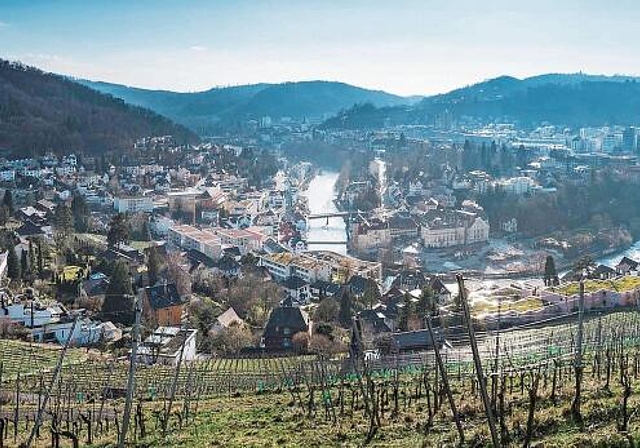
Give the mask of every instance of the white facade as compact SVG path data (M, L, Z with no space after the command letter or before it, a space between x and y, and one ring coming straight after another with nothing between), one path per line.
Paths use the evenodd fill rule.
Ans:
M135 213L144 212L149 213L153 211L153 201L152 197L148 196L142 196L140 197L129 197L115 198L114 203L114 209L120 213Z

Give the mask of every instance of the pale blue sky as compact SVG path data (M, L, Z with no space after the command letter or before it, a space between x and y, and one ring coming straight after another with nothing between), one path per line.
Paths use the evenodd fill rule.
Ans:
M201 90L220 85L319 79L337 80L400 94L433 94L503 74L521 77L548 72L583 72L609 74L640 74L640 47L637 43L640 26L640 1L546 0L526 1L508 0L388 0L299 1L275 0L183 0L0 0L0 56L64 74L143 87L186 91Z

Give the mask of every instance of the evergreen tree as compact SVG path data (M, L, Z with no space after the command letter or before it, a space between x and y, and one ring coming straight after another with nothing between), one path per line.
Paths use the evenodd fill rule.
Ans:
M148 280L150 287L156 284L158 280L158 276L160 269L161 262L159 254L155 246L150 246L147 263L148 273Z
M28 252L23 249L21 252L20 260L21 274L23 277L28 271L28 262L27 253Z
M408 331L409 324L409 320L413 313L413 305L411 295L407 292L404 297L404 301L403 306L400 312L398 323L398 331Z
M14 247L11 247L8 252L7 265L7 274L10 279L14 281L20 280L21 276L21 268L20 261L17 255Z
M65 240L73 234L74 227L73 222L73 215L71 209L65 204L60 204L56 207L54 219L54 223L56 235L56 239L61 240Z
M338 316L341 325L346 328L350 327L352 323L352 318L353 314L352 307L352 300L351 295L346 286L343 289L342 294L340 300L340 304Z
M83 196L79 194L75 194L73 198L71 205L74 227L77 232L83 233L88 230L89 216L89 209Z
M8 210L9 214L13 214L14 212L14 205L13 201L12 192L10 189L6 189L3 197L2 206L6 208Z
M373 306L380 298L380 292L374 280L368 279L366 283L365 289L363 295L363 302L370 310Z
M150 225L148 220L143 221L142 230L142 240L145 241L150 241L152 240L151 235Z
M104 314L104 318L109 320L127 325L132 324L134 317L134 309L133 311L134 302L132 294L132 287L127 268L125 263L121 261L117 261L114 266L113 272L111 276L109 284L105 293L105 298L102 307L102 311Z
M558 274L557 273L553 256L548 255L546 259L544 273L544 283L546 286L550 286L559 284Z
M126 215L122 213L117 213L111 220L107 236L108 245L112 248L117 246L121 243L127 243L129 240L129 226L128 221Z
M37 247L38 247L37 252L37 259L38 271L39 275L42 275L44 270L44 257L43 253L42 240L38 238Z
M29 240L28 249L29 263L30 271L33 273L35 269L36 265L36 255L32 240L31 239Z
M424 318L428 313L432 315L436 314L437 306L437 300L436 295L432 288L428 285L425 285L422 290L417 306L416 312L420 318Z

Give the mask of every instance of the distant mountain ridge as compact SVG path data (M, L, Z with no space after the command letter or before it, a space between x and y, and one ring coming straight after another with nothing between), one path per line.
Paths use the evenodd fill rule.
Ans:
M126 104L121 100L102 94L59 75L44 72L29 66L0 59L0 154L36 155L48 151L67 153L81 150L94 153L129 150L138 138L154 135L172 135L180 142L197 142L198 138L193 132L152 111Z
M545 122L576 126L611 124L631 124L640 123L640 78L631 76L610 76L577 74L545 74L523 79L506 76L499 77L437 95L426 97L412 107L363 108L357 107L325 122L324 127L378 127L382 123L409 124L425 124L433 122L434 117L446 111L450 112L454 118L471 117L484 122L508 121L531 127Z
M320 119L333 115L356 104L369 103L382 107L414 103L418 100L414 97L405 98L382 91L366 89L339 82L325 81L305 81L276 84L258 84L228 87L220 87L201 92L184 93L156 90L150 90L108 83L83 80L75 80L85 85L123 100L128 103L148 108L190 128L203 133L217 126L232 127L242 121L269 116L273 118L288 117L296 119Z

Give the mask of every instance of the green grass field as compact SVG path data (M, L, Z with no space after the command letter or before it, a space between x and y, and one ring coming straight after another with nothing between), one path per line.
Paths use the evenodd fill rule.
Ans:
M35 374L41 371L46 371L54 368L58 360L60 352L60 346L41 344L32 344L20 341L6 340L0 340L0 361L3 367L3 379L15 377L19 373L23 375ZM77 364L86 361L87 357L85 350L73 348L69 350L65 359L65 365Z

